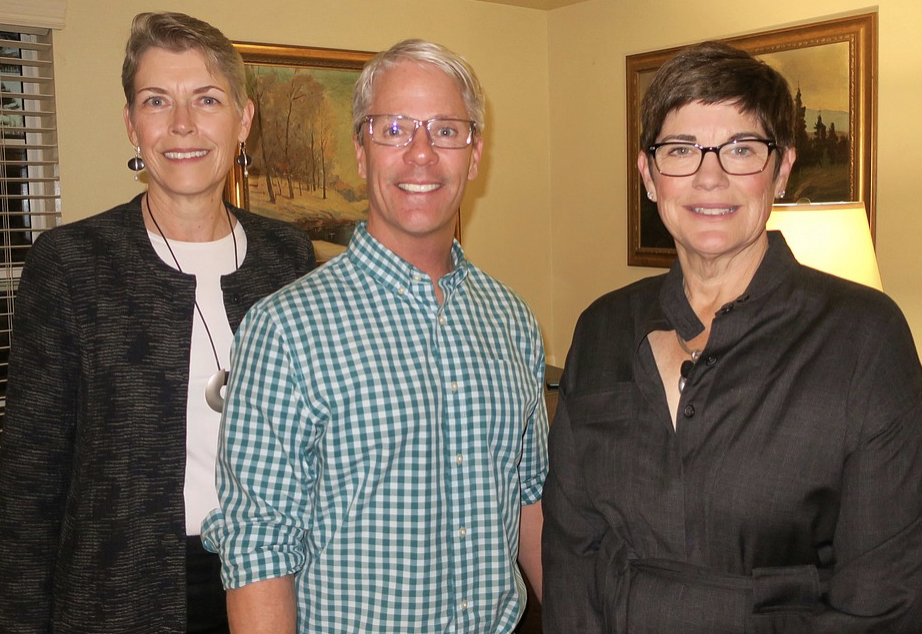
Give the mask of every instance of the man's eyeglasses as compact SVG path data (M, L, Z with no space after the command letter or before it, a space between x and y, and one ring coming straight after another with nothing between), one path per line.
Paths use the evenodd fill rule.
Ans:
M413 141L416 131L420 128L425 128L431 145L446 149L462 149L471 144L475 128L474 121L446 118L436 118L423 121L400 115L381 114L367 116L362 120L372 141L381 145L396 147L408 146Z
M727 142L717 146L704 146L689 142L669 142L657 143L647 148L653 157L656 168L660 175L678 177L691 176L699 170L707 153L714 152L723 171L731 175L750 175L762 172L768 164L772 151L778 147L775 141L766 139L741 139Z

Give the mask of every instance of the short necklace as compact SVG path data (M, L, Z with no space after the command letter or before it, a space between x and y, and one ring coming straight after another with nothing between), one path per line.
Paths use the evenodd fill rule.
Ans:
M194 299L194 306L203 324L212 349L217 369L216 373L212 375L206 383L205 396L206 403L215 411L219 413L223 411L224 400L221 394L221 389L227 385L228 371L221 366L212 334L196 299ZM148 212L154 225L164 242L180 273L183 271L171 246L153 214L149 202L149 196L145 196L145 202ZM239 269L239 262L236 238L229 211L225 205L225 210L233 241L234 250L235 270Z
M699 359L702 352L702 349L690 349L676 329L675 333L677 341L684 352L690 356L690 360L683 361L680 368L680 377L678 383L678 388L680 393L683 391L692 370Z

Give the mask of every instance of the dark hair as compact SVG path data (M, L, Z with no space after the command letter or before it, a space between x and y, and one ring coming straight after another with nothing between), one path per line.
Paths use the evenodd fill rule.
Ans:
M143 13L136 15L132 23L130 35L126 45L126 53L122 70L122 83L129 109L134 105L134 82L141 57L149 48L161 48L173 52L182 52L192 49L199 51L204 57L206 66L211 73L223 75L229 82L233 100L239 110L243 109L247 100L244 65L242 58L229 39L218 29L203 21L181 13L165 12L161 13Z
M709 41L683 49L659 69L643 98L641 106L641 146L644 152L655 142L669 113L690 103L699 102L706 104L729 103L737 105L743 113L754 115L758 119L768 136L776 142L782 152L794 145L794 106L789 86L782 75L765 63L754 58L748 53L724 43Z

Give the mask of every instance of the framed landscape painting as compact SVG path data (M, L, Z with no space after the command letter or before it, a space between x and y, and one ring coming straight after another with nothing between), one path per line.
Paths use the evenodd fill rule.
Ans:
M795 140L797 159L781 203L861 201L866 206L872 237L875 229L876 74L877 32L877 13L869 13L723 40L760 58L777 70L788 80L795 103ZM640 266L670 266L675 256L674 242L659 218L656 206L646 198L636 166L640 133L640 103L657 69L681 49L675 48L628 56L626 62L628 123L628 264Z
M325 261L344 250L357 223L367 218L367 198L364 180L358 176L352 139L351 94L362 66L375 53L361 51L234 42L245 62L248 95L255 105L254 119L247 142L247 152L253 159L246 171L237 164L228 176L225 195L231 203L256 213L290 222L307 232L313 240L318 261Z

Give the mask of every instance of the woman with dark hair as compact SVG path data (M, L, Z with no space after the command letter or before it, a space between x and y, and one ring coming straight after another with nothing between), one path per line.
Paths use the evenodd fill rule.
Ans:
M218 557L203 550L199 529L206 513L218 506L214 478L218 428L233 333L251 304L309 271L315 263L310 239L295 228L230 206L222 200L225 179L234 161L247 163L244 147L254 109L246 94L243 61L229 40L212 25L179 13L143 13L134 18L121 77L126 97L125 123L135 154L128 167L147 171L148 190L124 205L43 234L30 249L17 294L0 474L0 632L227 632L226 611Z
M797 264L780 233L765 231L774 198L782 196L794 161L792 99L786 82L776 71L742 51L720 43L706 43L684 50L660 69L642 102L642 150L636 160L646 189L676 244L677 260L668 274L643 280L596 300L579 319L560 387L559 403L549 442L550 468L543 495L545 518L543 541L545 633L796 633L920 632L922 607L922 372L910 332L898 307L882 293Z

